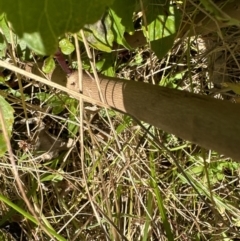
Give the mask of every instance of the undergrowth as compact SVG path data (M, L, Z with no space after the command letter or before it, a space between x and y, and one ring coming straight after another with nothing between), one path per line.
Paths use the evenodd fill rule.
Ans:
M116 111L103 109L86 102L81 110L80 101L55 89L38 84L32 80L2 69L2 75L9 80L6 85L1 85L1 93L5 93L6 98L15 110L15 121L11 145L20 180L27 198L21 196L11 170L12 166L9 162L9 154L1 159L0 192L1 218L0 225L1 229L0 240L47 240L49 231L44 229L44 225L59 234L58 240L142 240L239 240L240 215L239 204L239 180L240 164L213 151L204 149ZM221 29L222 39L217 33L176 40L175 45L165 58L159 60L152 52L149 46L140 47L134 51L118 50L108 54L91 49L95 57L95 67L103 73L120 77L208 95L238 102L238 73L239 43L231 42L231 34L237 37L236 28ZM15 63L24 68L26 63L22 62L16 55L17 50L9 48L4 60ZM26 198L43 225L37 225L31 215L22 211L27 210ZM81 49L82 62L85 69L90 70L89 62L86 57L85 47ZM75 68L77 60L73 56L67 56L68 60ZM37 56L31 56L30 61L43 61ZM17 80L21 79L24 98ZM219 76L225 77L220 82Z

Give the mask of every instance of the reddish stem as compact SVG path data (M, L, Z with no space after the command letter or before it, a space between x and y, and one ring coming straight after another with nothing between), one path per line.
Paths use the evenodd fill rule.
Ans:
M69 75L73 72L72 71L67 64L64 57L63 53L58 49L54 56L61 67L66 74Z

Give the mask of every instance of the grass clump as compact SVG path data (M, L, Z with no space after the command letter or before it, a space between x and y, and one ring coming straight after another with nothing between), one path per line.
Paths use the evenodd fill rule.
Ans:
M10 145L10 152L1 158L1 174L0 203L1 207L0 240L49 240L49 236L54 240L142 240L239 240L240 213L239 204L239 176L240 164L213 151L202 148L117 111L104 109L88 103L83 104L74 98L48 86L37 84L32 79L21 77L3 68L2 74L9 77L1 90L15 111L15 120L12 138L8 140ZM216 34L178 39L169 53L160 61L152 52L149 45L131 51L121 50L108 54L93 50L95 58L94 67L100 70L108 62L108 68L104 67L104 74L113 75L125 78L212 96L232 101L238 102L238 46L232 44L230 36L237 36L236 27L221 29L221 38ZM26 65L13 55L14 47L5 58L22 66ZM82 51L83 67L89 69L89 62L83 57L87 54ZM189 9L195 5L194 1L190 1ZM10 227L15 224L15 232ZM13 176L12 169L18 173ZM16 84L18 78L21 84Z

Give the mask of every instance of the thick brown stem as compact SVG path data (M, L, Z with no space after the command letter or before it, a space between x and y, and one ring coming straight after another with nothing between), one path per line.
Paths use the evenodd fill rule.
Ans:
M240 153L239 149L240 139L240 105L199 95L177 90L161 87L139 82L136 82L114 78L107 78L101 76L100 85L106 103L114 108L131 115L138 119L146 122L160 128L165 131L192 142L200 145L203 147L217 151L240 161ZM84 74L83 83L83 94L100 101L100 98L96 83L88 75ZM77 77L72 74L70 83L72 83Z

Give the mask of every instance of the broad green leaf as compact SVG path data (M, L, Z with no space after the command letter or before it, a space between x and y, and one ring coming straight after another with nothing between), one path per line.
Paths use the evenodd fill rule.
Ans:
M17 53L19 57L21 57L22 60L26 61L31 60L32 56L32 54L25 41L21 39L17 38L18 42L17 49Z
M154 51L158 58L162 58L170 50L173 45L177 31L179 27L180 23L180 13L178 9L174 6L169 6L162 4L158 4L158 1L154 0L150 0L145 8L147 9L146 13L147 23L147 29L143 25L143 31L145 36L151 43L152 50Z
M102 19L93 24L88 24L84 26L84 34L87 40L92 47L105 52L111 52L112 50L113 43L114 39L114 35L112 29L112 22L109 15L105 14L106 15L102 17ZM79 37L81 41L81 36L79 33Z
M113 9L110 9L109 11L109 15L111 19L112 23L112 29L114 36L114 41L119 44L123 46L128 49L132 49L131 48L126 41L124 37L125 30L125 26L123 25L121 21L122 19L117 15Z
M115 66L114 61L115 63L115 57L113 53L102 53L101 56L100 60L97 62L96 63L96 67L98 71L102 73L102 74L106 76L113 77L115 76Z
M75 49L74 45L66 38L64 38L60 41L59 42L59 46L61 50L62 53L66 55L68 55L72 53Z
M2 33L0 33L0 58L4 57L6 53L7 48L7 44L5 40L7 39L7 35L9 32L9 30L5 20L4 16L3 14L0 18L0 28ZM4 37L3 35L4 33Z
M52 72L53 72L53 71L55 68L55 62L52 56L49 56L49 57L45 59L43 65L42 69L44 73L48 74Z
M125 31L129 33L133 33L134 31L133 18L133 14L136 8L136 4L139 2L135 0L128 1L130 0L116 0L111 7L116 14L121 20L120 20L122 25L125 27Z
M1 96L0 97L0 106L2 113L4 119L5 125L6 126L9 138L11 137L12 128L14 120L14 110L8 102ZM4 155L7 150L7 147L5 139L3 135L2 126L0 126L0 157Z
M4 33L4 36L8 43L12 42L11 41L10 35L10 31L8 25L6 21L5 16L3 13L0 17L0 26L2 33L3 35Z
M113 9L109 9L108 13L103 16L100 20L93 24L88 24L84 26L84 33L87 40L91 46L99 50L106 52L111 52L113 47L113 42L117 43L129 49L130 49L130 47L126 41L125 42L124 34L126 30L124 25L122 23L122 18L117 15ZM79 35L80 40L81 40L81 36Z
M13 37L12 41L10 35L10 30L4 14L3 13L0 17L0 28L2 32L0 35L0 57L6 56L5 55L5 53L7 49L7 43L9 43L11 44L13 39L14 45L16 46L17 56L24 60L29 60L30 58L30 51L25 42L26 41L24 41L20 39L12 32ZM4 36L4 38L3 39L2 33Z
M17 35L25 40L29 47L36 52L43 55L51 55L57 50L58 44L58 37L67 32L71 32L73 33L78 31L86 24L93 23L100 19L106 8L112 4L114 0L68 0L70 1L62 0L41 1L33 0L23 0L19 1L11 0L0 0L0 14L5 13L7 17L8 21L10 21Z
M157 56L160 59L164 57L172 47L173 45L174 40L173 36L168 36L161 39L151 41L151 48Z

